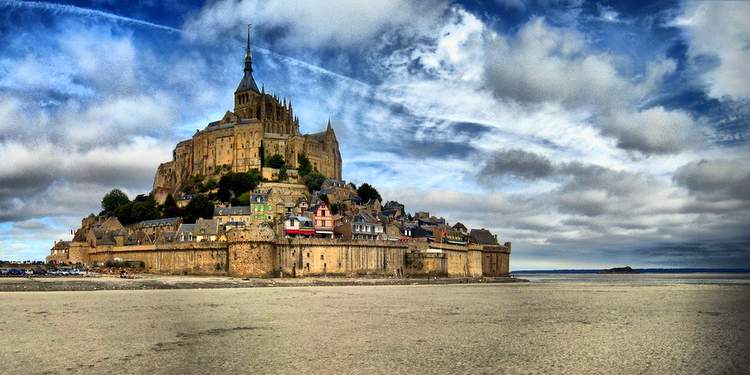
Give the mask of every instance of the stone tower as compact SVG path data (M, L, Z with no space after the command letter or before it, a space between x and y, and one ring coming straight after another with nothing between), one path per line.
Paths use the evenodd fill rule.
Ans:
M250 46L250 25L248 25L247 34L247 42L244 66L244 75L237 88L234 94L235 100L234 109L234 113L243 118L253 119L258 117L256 110L259 106L259 102L261 94L253 77L252 58Z

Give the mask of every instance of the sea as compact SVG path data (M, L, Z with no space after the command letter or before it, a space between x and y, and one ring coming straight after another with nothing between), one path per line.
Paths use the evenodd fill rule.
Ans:
M528 280L533 283L558 283L562 282L579 283L597 283L631 285L635 284L642 285L671 285L692 284L715 285L737 285L750 284L750 269L712 269L690 268L682 268L678 269L634 269L637 273L620 274L602 273L602 270L590 269L540 270L520 270L511 272L512 276Z

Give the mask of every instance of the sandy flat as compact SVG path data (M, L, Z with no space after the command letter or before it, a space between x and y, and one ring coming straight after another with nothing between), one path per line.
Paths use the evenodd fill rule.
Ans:
M564 282L558 283L388 286L289 287L285 288L79 291L0 293L0 373L367 373L559 373L574 374L746 373L750 367L750 285L647 285L643 286Z

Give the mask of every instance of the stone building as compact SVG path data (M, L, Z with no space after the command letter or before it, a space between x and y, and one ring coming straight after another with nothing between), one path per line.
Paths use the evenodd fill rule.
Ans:
M172 160L159 165L154 179L153 188L154 197L160 203L164 202L168 194L176 194L192 175L215 176L228 171L245 172L255 168L262 173L263 160L275 154L283 156L289 169L297 169L299 155L305 155L315 169L328 178L341 179L342 171L342 162L337 138L329 120L324 131L312 134L301 134L299 130L299 119L295 116L291 102L266 92L264 88L259 89L254 79L248 31L248 37L243 76L234 94L234 110L226 112L222 118L209 124L202 130L198 130L190 139L179 142L174 149Z

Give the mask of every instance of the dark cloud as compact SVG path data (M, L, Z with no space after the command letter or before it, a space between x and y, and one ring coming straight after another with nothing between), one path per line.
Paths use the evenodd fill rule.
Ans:
M548 177L554 173L554 167L551 161L546 157L533 153L522 150L514 149L510 149L493 152L487 159L478 174L479 179L488 181L496 178L505 177L514 177L527 180L533 180Z
M712 199L733 199L745 201L750 201L750 170L741 161L731 160L703 160L691 162L677 169L673 176L675 182L687 188L693 193L701 197Z
M32 230L36 231L41 230L49 230L50 226L47 224L38 220L33 219L31 220L21 221L13 223L13 228L21 230Z
M449 131L453 132L459 136L463 136L468 138L472 138L484 136L493 131L493 127L477 123L467 122L458 122L450 125Z

